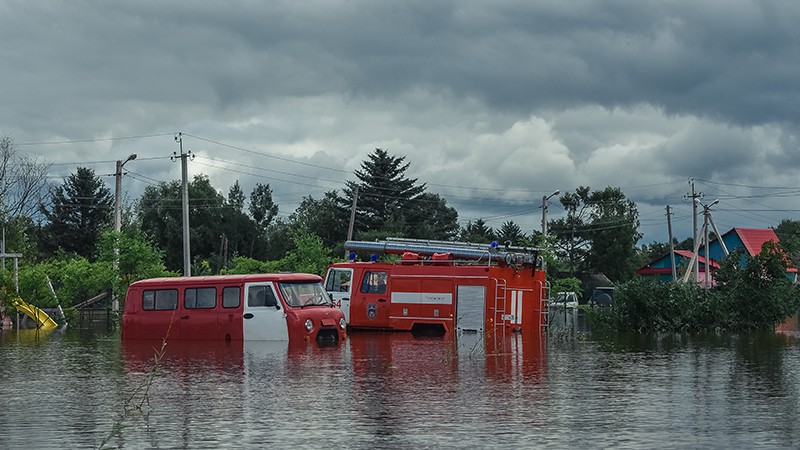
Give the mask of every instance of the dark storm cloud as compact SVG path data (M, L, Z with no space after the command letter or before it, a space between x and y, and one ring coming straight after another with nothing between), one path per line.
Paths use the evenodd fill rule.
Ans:
M435 1L376 2L370 1L217 1L32 2L0 0L0 100L0 134L11 134L18 143L158 134L166 136L138 141L101 141L61 147L31 145L23 148L56 161L102 162L137 152L143 157L132 165L160 180L174 178L174 166L143 160L144 156L163 157L177 150L170 134L179 130L259 152L325 162L340 172L269 160L256 154L189 138L186 143L199 155L218 159L217 166L234 164L246 188L265 178L248 174L264 166L326 180L344 179L375 146L408 157L413 175L456 202L463 218L505 217L557 188L565 192L580 186L624 186L643 207L659 209L685 194L687 177L754 184L797 183L800 76L800 3L792 1ZM329 181L314 181L318 188L289 183L275 194L296 200L309 191L316 196L337 186ZM218 167L202 166L199 159L194 169L209 173L225 192L233 177Z

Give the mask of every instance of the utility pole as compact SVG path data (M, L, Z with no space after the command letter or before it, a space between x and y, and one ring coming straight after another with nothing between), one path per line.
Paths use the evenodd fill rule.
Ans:
M188 178L187 159L193 159L194 155L189 151L184 153L182 145L182 134L180 131L175 138L179 145L180 155L174 152L171 158L173 162L180 156L182 169L182 203L183 247L184 271L184 276L188 277L191 276L190 236L189 229L189 210L188 187Z
M726 255L728 250L725 247L721 237L716 230L716 227L711 220L710 208L719 203L719 199L717 199L708 205L702 204L698 199L695 203L700 204L703 208L704 222L703 226L705 250L704 252L705 260L705 271L704 275L705 279L705 288L709 288L709 273L711 269L711 258L709 252L709 231L708 229L710 222L717 233L717 238L720 242L725 250Z
M137 154L134 153L129 155L125 161L117 160L116 162L115 177L115 199L114 222L114 232L119 233L121 229L121 207L123 166L128 162L137 158ZM115 273L119 266L119 247L118 236L115 236L114 257L113 266ZM112 293L112 311L119 311L119 301L115 294Z
M542 243L544 247L547 234L547 218L548 204L548 200L554 196L559 195L560 191L556 189L556 191L549 195L550 196L546 195L542 197L542 233L543 239Z
M703 193L696 193L695 189L694 180L690 176L689 183L691 187L691 194L686 194L685 198L688 196L692 206L693 242L696 243L699 237L697 227L698 223L697 218L697 200L703 197ZM691 269L694 274L694 279L697 280L699 276L699 258L695 258L695 263Z
M347 238L348 241L352 240L352 237L354 229L354 224L356 212L358 196L359 189L358 185L356 185L353 192L353 202L351 210L351 214L348 231ZM347 250L344 257L347 258Z
M666 212L668 228L669 246L670 255L671 261L671 267L672 281L675 282L677 281L677 276L675 259L673 237L671 219L671 215L672 215L669 204L666 207Z
M129 155L125 161L118 160L116 161L115 180L115 206L114 227L114 231L119 232L121 229L121 208L122 186L122 177L123 175L122 170L124 165L128 162L137 158L137 154L134 153Z

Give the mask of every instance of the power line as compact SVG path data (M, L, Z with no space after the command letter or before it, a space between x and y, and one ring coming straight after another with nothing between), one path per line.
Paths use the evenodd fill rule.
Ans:
M71 140L53 141L32 142L20 143L14 143L14 146L23 146L46 145L58 145L84 143L101 142L139 139L155 137L173 136L176 133L172 132L173 133L153 134L105 138L95 138Z

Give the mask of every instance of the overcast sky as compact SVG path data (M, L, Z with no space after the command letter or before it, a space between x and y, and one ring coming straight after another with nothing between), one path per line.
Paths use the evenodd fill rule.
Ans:
M138 159L125 164L126 199L136 199L147 185L180 179L180 164L168 158L179 149L173 135L183 132L183 148L197 156L189 165L189 175L204 173L224 196L237 178L247 194L257 182L270 183L282 217L288 216L306 194L317 198L355 178L352 173L376 147L407 158L410 175L457 209L461 225L482 217L494 228L511 219L527 231L540 228L542 196L588 186L594 189L617 186L639 206L643 243L667 241L666 205L672 206L674 236L681 240L691 235L690 178L706 203L721 199L711 211L721 233L733 227L774 227L783 219L800 220L800 3L795 0L579 1L484 0L420 1L54 1L0 1L0 135L12 136L19 154L34 155L51 164L50 181L57 184L82 165L105 177L113 193L114 162L136 152ZM565 213L555 197L547 211L551 219Z

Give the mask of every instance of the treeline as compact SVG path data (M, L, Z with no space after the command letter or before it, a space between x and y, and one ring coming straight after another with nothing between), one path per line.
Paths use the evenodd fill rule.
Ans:
M188 183L192 275L259 272L282 270L322 273L329 262L344 255L343 244L347 236L354 199L357 206L352 238L369 241L390 236L438 240L452 240L487 243L494 241L544 248L550 274L560 274L568 287L574 280L569 275L590 272L602 272L616 283L632 279L636 268L667 252L668 244L658 242L637 248L639 220L637 207L619 188L607 187L599 191L582 186L557 198L566 213L548 221L548 233L545 238L539 230L525 230L511 219L495 230L480 218L459 227L458 214L441 195L429 192L425 183L406 176L410 161L377 148L361 164L343 189L327 191L320 199L305 195L297 209L281 218L269 183L259 183L247 194L236 181L225 196L214 187L206 175L198 175ZM121 233L113 233L114 197L102 179L90 168L80 167L59 185L47 186L47 164L16 153L10 138L0 138L0 221L5 229L6 251L21 253L20 295L42 307L56 303L47 283L49 277L63 306L70 306L111 288L120 296L130 282L146 277L181 274L183 266L182 208L181 182L176 180L146 187L142 196L123 209ZM13 285L6 270L3 297L13 296ZM797 235L796 222L781 223L786 235ZM675 243L677 248L693 248L690 239Z

